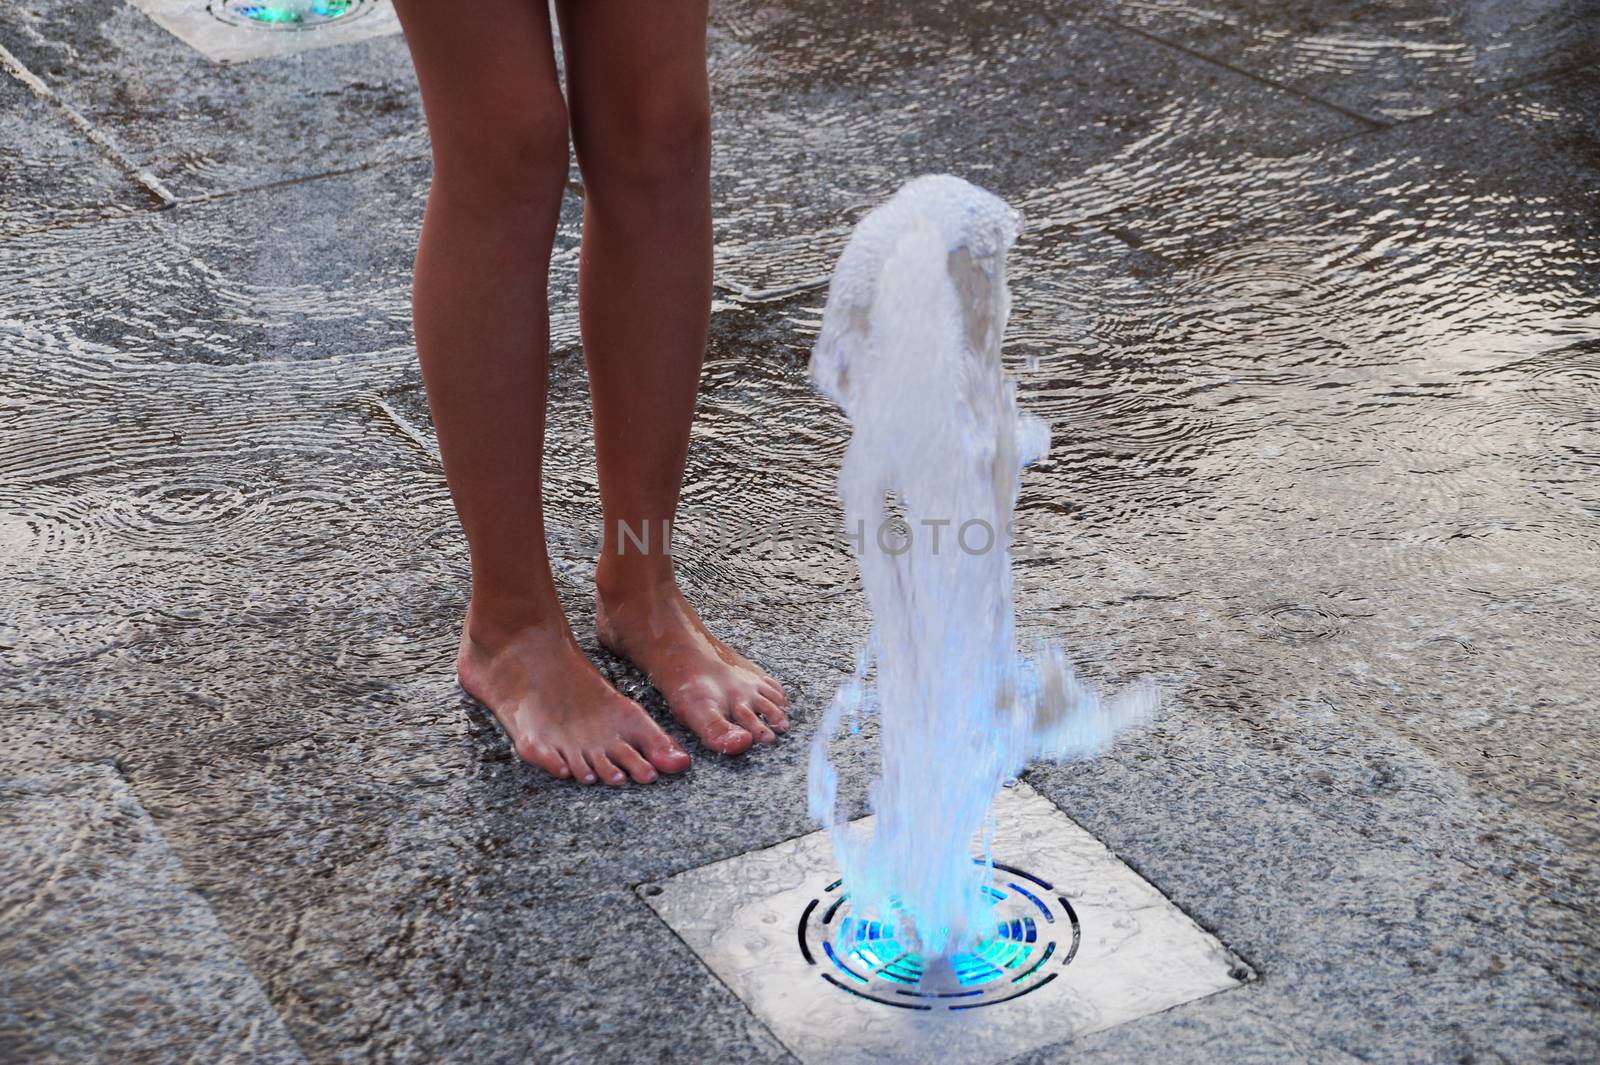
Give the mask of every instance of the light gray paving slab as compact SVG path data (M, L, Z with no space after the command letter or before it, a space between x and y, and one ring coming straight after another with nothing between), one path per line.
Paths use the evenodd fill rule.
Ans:
M397 16L387 0L279 0L265 3L243 0L127 0L175 36L211 60L221 63L239 62L349 44L401 32Z
M0 1059L19 1062L180 1061L302 1063L304 1058L201 895L192 888L160 832L116 770L104 764L64 767L40 776L0 778Z
M943 1058L990 1065L1036 1048L1126 1023L1239 985L1250 978L1249 968L1029 786L1019 784L996 799L992 844L997 921L1009 928L1028 928L1000 940L987 935L974 953L956 957L954 980L936 958L924 958L883 931L884 916L850 911L848 884L840 885L826 831L687 871L640 890L646 902L804 1063L923 1062ZM863 938L862 921L871 921L870 938ZM870 817L851 827L866 832Z

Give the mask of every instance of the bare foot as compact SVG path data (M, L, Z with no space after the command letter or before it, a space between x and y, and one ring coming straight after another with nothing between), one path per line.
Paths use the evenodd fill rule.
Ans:
M761 669L711 635L674 583L669 580L651 587L597 595L596 625L600 642L612 652L636 664L667 701L675 718L695 733L710 749L726 754L742 753L756 740L768 745L789 728L788 701L780 685Z
M470 610L457 661L458 678L464 690L491 709L512 740L518 756L560 778L571 777L583 783L623 784L630 777L641 784L656 780L658 772L677 773L688 767L689 758L638 704L618 693L599 673L575 641L566 624L529 626L507 631L475 623Z

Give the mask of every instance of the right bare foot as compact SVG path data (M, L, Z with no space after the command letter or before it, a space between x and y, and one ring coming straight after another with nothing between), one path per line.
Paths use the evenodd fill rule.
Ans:
M688 767L689 758L637 703L619 694L600 674L576 642L564 621L507 630L474 623L470 609L457 661L458 679L467 693L487 706L505 729L521 759L560 778L571 777L583 783L623 784L628 777L641 784L656 780L658 772L677 773Z

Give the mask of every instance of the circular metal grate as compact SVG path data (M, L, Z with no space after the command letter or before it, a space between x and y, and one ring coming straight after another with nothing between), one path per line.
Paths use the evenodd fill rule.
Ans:
M969 952L946 958L926 959L898 938L894 923L852 913L842 880L836 880L808 903L799 920L798 934L801 953L824 980L844 991L889 1006L917 1010L965 1010L1007 1001L1035 991L1056 978L1059 968L1071 962L1081 937L1078 919L1070 904L1043 879L996 862L994 884L987 889L994 903L995 931Z
M206 8L212 16L228 24L271 30L298 30L315 29L336 21L345 21L364 13L375 6L367 0L277 0L273 2L251 2L247 0L212 0Z

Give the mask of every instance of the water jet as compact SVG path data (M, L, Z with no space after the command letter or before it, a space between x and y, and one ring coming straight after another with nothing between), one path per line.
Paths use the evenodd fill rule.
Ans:
M1022 470L1048 451L1049 427L1021 411L1000 354L1010 304L1004 265L1021 220L1001 199L954 177L921 177L858 224L834 271L811 366L814 384L842 407L852 427L838 485L873 621L856 673L841 686L813 740L809 804L822 832L677 876L642 893L647 901L802 1060L993 1061L1238 985L1250 970L1042 796L1014 780L1029 760L1089 758L1156 712L1153 687L1137 685L1103 699L1054 644L1019 654L1012 593L1012 523ZM877 777L868 789L872 816L851 823L839 816L839 776L829 744L851 741L867 717L878 723Z

